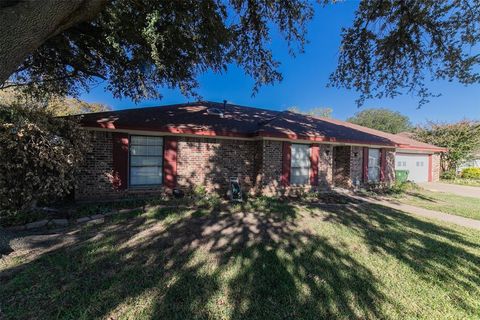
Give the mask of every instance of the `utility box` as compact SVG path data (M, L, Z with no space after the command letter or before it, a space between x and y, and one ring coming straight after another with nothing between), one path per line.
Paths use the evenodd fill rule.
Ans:
M236 177L230 177L229 181L229 185L228 196L232 202L243 202L243 196L241 188L239 183L239 179Z

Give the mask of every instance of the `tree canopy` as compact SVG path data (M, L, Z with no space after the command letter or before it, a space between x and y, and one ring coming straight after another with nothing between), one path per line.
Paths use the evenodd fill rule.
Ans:
M223 72L231 64L236 64L255 80L254 93L260 86L280 81L279 63L273 56L270 43L272 33L278 30L285 39L292 54L302 52L306 41L306 25L313 15L314 4L307 0L264 0L260 1L232 0L171 1L167 0L43 0L8 0L0 3L0 87L19 86L32 93L52 93L62 96L75 95L102 80L115 97L126 97L136 100L161 97L158 86L179 88L187 96L194 96L198 85L197 75L208 70ZM359 104L370 98L394 97L405 92L418 96L421 105L437 94L428 90L428 80L454 80L464 84L479 83L480 2L468 0L361 0L351 25L343 30L337 70L331 75L330 85L356 90L360 93ZM337 2L333 0L318 0L322 4Z
M361 93L357 103L361 106L366 99L387 97L392 98L405 92L418 96L420 106L429 101L430 97L435 96L439 92L429 92L428 80L439 80L458 81L463 84L475 84L480 82L480 55L478 43L480 38L480 1L462 0L362 0L359 5L352 26L344 29L342 35L342 40L337 69L331 76L331 84L338 87L353 88Z
M289 108L288 107L288 111L296 113L308 115L316 117L321 117L330 118L333 111L333 109L328 107L316 107L309 109L305 111L301 111L298 107L294 106Z
M206 0L175 1L165 0L112 0L99 10L94 19L82 21L50 37L35 50L29 53L5 86L21 85L33 93L51 92L61 95L76 95L82 89L88 89L94 83L100 80L106 81L106 87L117 97L127 97L136 101L146 98L160 98L157 86L178 87L184 95L194 95L198 83L195 76L210 69L216 72L223 72L232 62L238 65L256 81L254 91L264 84L271 84L282 79L278 70L279 62L275 60L269 46L272 29L279 30L288 44L292 54L302 51L305 41L306 24L313 15L312 4L305 0L295 0L277 1L273 0L257 1L235 0L226 1ZM24 9L20 1L13 1L7 9L13 12ZM0 50L7 50L0 43ZM43 4L37 1L39 8Z
M480 148L480 121L463 120L455 123L428 122L428 123L415 129L414 134L414 138L421 141L449 149L446 153L442 153L441 164L444 171L451 170L456 170L457 166L463 162L469 160Z
M356 124L386 132L395 134L400 132L409 131L412 129L412 125L408 117L398 112L393 111L383 108L372 108L370 109L366 109L356 113L353 117L348 118L347 121Z

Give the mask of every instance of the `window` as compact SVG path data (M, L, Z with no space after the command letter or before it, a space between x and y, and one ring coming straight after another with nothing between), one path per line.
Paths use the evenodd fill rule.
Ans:
M130 186L138 186L159 185L162 183L163 175L163 137L145 136L131 136L130 143Z
M378 149L369 149L368 156L369 154L368 165L368 181L371 182L378 182L380 177L380 150Z
M309 145L303 144L291 144L291 175L290 182L291 184L302 185L309 184L310 160L310 150Z

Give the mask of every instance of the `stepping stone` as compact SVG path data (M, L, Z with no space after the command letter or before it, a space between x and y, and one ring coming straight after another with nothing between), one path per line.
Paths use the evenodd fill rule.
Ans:
M46 226L48 222L48 220L44 219L46 220L41 220L29 223L25 225L26 229L31 229L40 228Z
M14 232L21 231L27 230L26 229L25 225L20 225L18 226L13 226L5 228L6 230Z
M90 217L83 217L76 219L76 222L79 223L83 223L89 221L90 221Z
M104 218L104 215L102 214L96 214L89 217L93 220Z
M69 224L68 219L52 219L51 221L54 225L59 226L67 226Z
M101 218L97 219L91 220L87 222L87 225L96 224L100 224L104 223L104 218Z
M137 207L139 208L123 209L122 209L117 212L122 213L128 213L133 212L137 210L143 210L143 208L141 207Z

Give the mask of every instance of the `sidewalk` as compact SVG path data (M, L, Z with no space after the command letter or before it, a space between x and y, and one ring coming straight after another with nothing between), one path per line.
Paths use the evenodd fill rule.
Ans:
M480 198L480 187L465 186L459 185L451 184L436 182L431 182L427 183L422 183L418 184L423 188L435 192L443 192L450 193L462 196L466 196L471 197Z
M406 204L394 203L390 201L383 200L379 200L368 198L353 196L359 199L370 203L377 204L389 207L394 209L421 216L447 222L456 224L461 226L475 229L480 230L480 221L478 220L463 217L444 213L414 206Z

